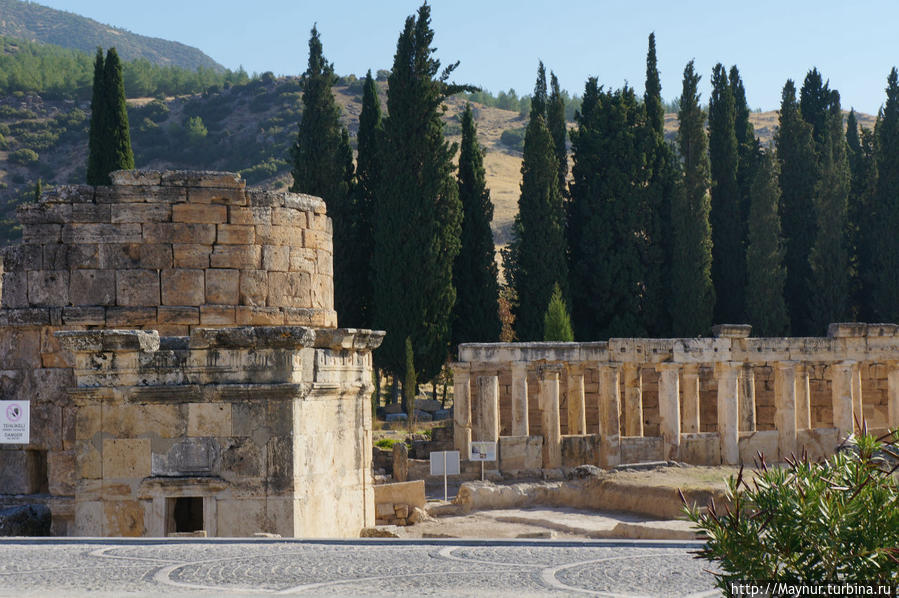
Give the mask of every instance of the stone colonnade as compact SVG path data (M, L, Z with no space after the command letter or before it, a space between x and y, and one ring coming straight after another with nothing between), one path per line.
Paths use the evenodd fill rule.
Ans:
M752 461L760 452L771 462L805 450L812 457L825 457L863 420L876 432L899 428L899 326L891 324L831 324L826 338L751 338L749 325L716 326L714 338L676 339L611 339L607 342L462 344L454 368L454 407L455 447L467 455L471 440L498 441L500 470L550 468L591 463L605 467L631 462L674 459L699 464L735 464ZM643 375L648 367L657 371L658 436L645 435ZM830 388L830 422L813 420L810 373L814 367L825 372L825 380L815 381ZM773 426L758 427L757 372L762 367L772 375L764 384L773 387ZM885 387L886 409L863 402L861 366L877 365L884 379L870 382ZM700 370L713 372L715 395L702 399ZM585 379L588 369L598 383L598 391L591 394L594 404L588 404ZM539 415L539 434L532 435L534 401ZM502 401L500 376L511 378ZM508 405L509 421L501 422L501 404ZM528 380L536 381L536 396L530 396ZM702 413L713 413L712 421L701 421ZM588 430L588 412L596 413ZM568 434L562 435L563 414Z

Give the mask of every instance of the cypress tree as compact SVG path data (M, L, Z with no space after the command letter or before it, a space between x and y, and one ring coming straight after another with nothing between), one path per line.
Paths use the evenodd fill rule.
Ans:
M414 353L415 367L420 379L431 380L440 370L448 354L451 337L451 317L456 294L452 284L453 262L460 249L461 208L452 160L457 147L447 143L444 137L441 105L447 96L473 88L447 84L446 80L454 69L452 65L440 72L440 62L432 57L433 32L430 26L430 7L423 3L416 16L408 17L399 39L388 86L388 117L384 122L383 165L375 211L375 250L373 258L375 326L388 331L377 358L390 372L402 374L405 360L405 338L410 339Z
M829 100L825 134L822 139L819 155L819 169L820 175L815 193L817 227L816 238L809 257L812 274L809 318L809 329L814 333L823 334L829 323L846 320L849 310L849 254L846 241L847 227L847 213L850 182L849 168L838 92L832 91Z
M574 340L573 330L565 301L558 285L554 285L553 292L544 317L544 341L566 342L570 342Z
M695 72L692 60L685 67L679 114L678 144L683 165L683 183L673 196L672 207L673 248L672 263L671 304L672 329L674 335L688 337L705 334L710 331L715 298L711 277L712 245L710 224L709 167L705 126L705 115L700 105L697 89L700 78Z
M729 72L729 81L734 99L735 115L735 134L737 142L738 154L737 185L740 195L740 208L743 219L742 235L748 245L748 224L751 200L750 193L755 174L755 170L758 166L756 162L760 155L761 149L760 141L755 137L754 128L749 119L750 111L746 98L745 89L737 67L733 65Z
M744 310L742 291L745 287L744 219L741 207L741 196L737 181L738 169L738 148L735 130L735 110L734 99L725 67L719 63L713 68L712 81L713 88L709 104L709 148L711 185L712 274L716 297L715 320L720 323L742 322Z
M342 316L342 325L363 328L372 328L373 291L372 287L371 264L374 247L373 229L374 207L378 184L378 174L381 168L381 158L379 154L379 146L383 131L380 105L376 84L369 70L364 81L362 103L357 140L356 184L354 196L352 220L353 240L350 250L352 262L348 269L354 273L351 280L355 283L350 291L353 296L353 309L346 309Z
M486 182L482 150L477 140L477 133L470 104L467 104L462 115L462 137L459 162L458 180L459 196L462 206L461 250L454 263L453 280L457 295L454 311L453 332L454 344L465 342L495 342L499 340L501 329L498 308L499 291L497 266L494 256L494 245L490 225L493 215L493 208Z
M644 261L646 268L645 276L644 323L649 335L664 337L671 335L671 323L667 305L670 299L672 238L671 223L671 203L680 175L680 169L671 147L664 139L664 109L661 96L660 78L657 66L655 39L654 34L650 34L648 45L644 102L646 113L646 138L650 146L648 153L649 183L646 191L647 223Z
M521 190L518 205L519 210L513 225L513 240L503 254L505 272L510 285L516 292L518 303L515 307L515 328L519 341L537 341L543 338L543 319L554 284L558 284L565 294L568 282L564 225L564 207L558 184L558 167L553 140L544 116L546 99L545 70L540 62L529 123L526 131L521 171L522 175Z
M601 92L594 77L586 85L581 111L576 117L577 129L571 132L573 157L569 229L571 236L570 247L572 310L576 334L578 339L595 339L616 336L637 337L646 335L644 304L647 214L646 205L646 189L648 182L647 153L648 147L644 112L631 87L609 92Z
M775 163L770 153L764 152L759 157L750 188L750 205L748 227L746 303L747 317L756 336L784 336L790 326L783 293L786 274L783 264L784 251L781 236L781 227L778 207L780 192L778 187Z
M335 308L341 321L346 317L347 323L360 321L361 317L356 292L357 278L366 274L356 270L352 254L354 247L353 207L351 194L352 176L352 156L346 132L339 122L340 110L336 104L331 89L336 79L332 65L326 60L317 26L313 26L308 44L309 50L308 66L302 78L303 96L303 111L296 142L293 148L292 191L312 194L321 197L325 202L333 224L334 255L333 259ZM347 151L350 159L347 163Z
M790 318L791 334L803 336L809 334L808 301L810 293L809 282L812 278L809 257L815 237L814 194L816 183L816 160L811 126L802 119L796 99L796 91L792 80L788 80L783 89L778 129L774 137L779 171L779 181L781 192L780 212L786 250L784 262L787 274L784 296Z
M108 184L108 173L102 174L102 157L105 152L104 145L105 139L102 133L103 124L106 120L105 115L104 90L104 61L102 49L98 47L95 56L91 106L91 115L88 145L89 149L86 182L90 185L99 185Z
M414 362L414 354L411 339L407 337L404 344L404 355L405 367L403 385L403 410L407 414L409 429L414 429L415 419L415 399L417 392L417 377Z
M871 321L869 294L865 269L870 265L871 232L874 224L870 216L870 205L876 182L876 165L874 155L874 135L871 130L862 129L860 134L857 119L852 109L847 119L846 139L850 174L850 189L847 212L848 226L848 239L850 258L850 273L851 301L855 319L861 321Z
M876 143L877 182L870 206L873 226L869 233L872 244L870 252L870 266L866 268L870 289L870 312L877 321L890 322L899 322L899 237L896 233L899 228L899 76L894 66L888 76L887 99L880 113L875 131Z
M568 172L567 148L566 144L567 134L567 127L565 117L565 106L564 99L561 94L557 77L551 71L550 76L550 93L547 105L547 125L552 135L558 166L558 181L560 193L563 197L567 196L567 187L566 183Z
M123 77L121 64L115 48L110 48L107 52L104 68L105 119L107 119L104 129L109 144L104 163L104 169L106 178L113 171L134 169L135 165L131 144Z
M121 63L114 47L107 51L105 61L102 61L102 51L98 49L95 62L91 125L89 136L89 150L87 180L88 184L97 185L111 185L110 173L119 170L134 169L134 159L131 144Z
M803 119L812 126L812 135L818 148L824 144L829 136L828 114L832 97L828 83L824 82L821 75L815 67L807 74L800 91L799 108Z

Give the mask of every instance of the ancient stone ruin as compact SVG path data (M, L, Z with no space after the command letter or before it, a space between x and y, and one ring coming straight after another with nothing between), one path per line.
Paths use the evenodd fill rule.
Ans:
M0 505L44 503L51 507L55 535L151 536L202 531L211 536L244 536L259 532L296 536L355 536L375 520L371 473L371 351L380 344L383 333L338 328L333 304L331 223L320 198L247 190L237 174L224 173L131 171L113 173L110 187L63 186L44 193L39 202L19 209L24 242L3 250L0 319L0 398L31 401L30 445L0 445Z
M589 343L533 343L461 344L458 363L454 364L454 445L465 455L472 440L498 442L498 468L504 472L594 464L606 467L622 464L671 459L701 465L752 463L760 451L772 462L806 451L812 459L831 455L841 440L863 423L876 435L899 427L899 325L850 323L830 325L827 338L750 338L750 326L717 326L714 338L672 339L618 339Z

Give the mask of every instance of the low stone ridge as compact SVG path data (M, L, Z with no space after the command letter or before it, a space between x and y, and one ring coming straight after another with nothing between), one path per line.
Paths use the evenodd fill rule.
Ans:
M51 512L49 507L43 504L30 504L17 506L4 509L0 509L0 536L8 537L13 536L51 536Z

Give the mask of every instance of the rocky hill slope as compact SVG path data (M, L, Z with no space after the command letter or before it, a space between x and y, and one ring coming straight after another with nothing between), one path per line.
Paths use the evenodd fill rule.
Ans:
M26 40L53 44L67 48L87 52L92 55L98 46L105 48L115 46L121 58L127 61L143 58L155 64L166 66L175 66L192 70L202 67L224 72L224 67L198 49L181 43L135 34L123 29L110 26L79 15L20 0L0 0L0 35Z

